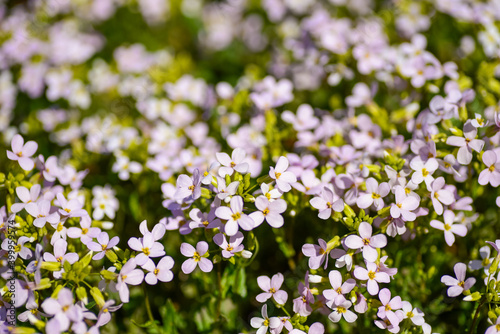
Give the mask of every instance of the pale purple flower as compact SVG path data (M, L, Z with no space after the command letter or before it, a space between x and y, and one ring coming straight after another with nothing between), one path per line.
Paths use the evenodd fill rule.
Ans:
M378 256L377 248L384 248L387 244L387 237L383 234L379 234L372 236L372 227L369 223L361 222L359 226L359 235L350 235L345 239L345 245L351 249L362 249L364 259L370 262L374 262L377 260Z
M481 152L485 143L484 141L479 139L475 139L477 135L477 129L470 124L468 121L464 126L463 132L465 137L451 136L447 138L446 144L453 146L460 147L458 151L457 158L458 162L463 165L467 165L471 162L472 158L472 150L477 152Z
M342 276L340 272L336 270L332 270L329 274L329 279L332 289L327 289L323 290L323 295L327 301L326 305L331 308L335 305L341 305L346 299L344 295L349 293L356 285L356 281L351 278L347 279L343 284L342 280Z
M292 334L302 334L302 331L296 330L298 329L293 329L293 326L290 320L290 317L284 316L286 317L278 317L280 321L280 323L277 327L270 330L271 334L278 334L282 333L283 329L284 328L290 332ZM323 332L311 332L311 334L324 334L324 330ZM310 326L310 330L313 328L314 324Z
M498 187L500 184L500 162L495 151L488 150L483 153L482 159L487 168L482 171L481 172L478 179L478 183L481 185L485 185L490 184L494 187Z
M391 299L391 293L389 289L385 288L380 290L379 294L379 298L382 305L378 309L377 315L381 318L387 318L393 324L398 324L400 321L398 316L397 316L395 311L402 308L402 301L400 296L396 296Z
M418 156L411 160L410 166L414 171L411 178L412 182L418 185L424 181L428 188L434 179L432 175L438 168L439 164L435 158L430 158L425 162Z
M76 322L81 320L81 315L74 304L73 294L69 288L62 288L57 295L57 299L51 298L46 299L41 305L45 313L53 317L46 325L45 330L49 333L60 333L68 330L71 321Z
M305 284L301 282L299 282L298 290L300 295L298 298L293 299L293 312L297 313L304 317L308 316L312 313L312 309L311 305L315 303L314 297L309 287L309 274L310 273L306 272L305 280Z
M455 263L454 270L456 278L450 277L452 276L446 275L442 276L441 281L443 283L449 287L447 293L449 297L455 297L459 295L464 291L468 290L475 284L476 280L472 277L465 279L466 275L466 270L467 266L463 263Z
M112 306L116 303L115 302L114 300L109 300L104 303L100 309L95 326L100 327L105 325L111 321L111 312L114 312L121 308L122 304L116 306ZM89 334L93 332L89 331L88 331Z
M297 111L297 115L289 111L282 112L281 117L285 122L292 124L292 125L296 131L304 131L314 129L319 125L319 119L314 116L314 110L309 104L303 104L298 107Z
M144 272L140 269L136 269L136 263L135 258L131 258L125 263L120 271L116 285L116 289L119 293L121 301L125 303L129 303L129 292L128 285L138 285L142 283L144 279Z
M145 275L145 280L148 284L153 285L157 284L158 280L162 282L168 282L172 280L174 275L171 270L174 264L174 260L170 256L166 256L161 259L157 265L154 264L153 260L149 259L142 266L143 270L144 269L150 272Z
M215 228L222 227L221 221L217 218L215 214L215 210L213 209L208 213L203 213L200 209L196 208L189 211L189 217L193 220L189 224L189 229L202 228L210 229Z
M310 200L311 206L319 210L318 217L325 220L329 218L332 214L332 210L339 212L343 211L344 207L344 202L333 190L326 186L324 186L319 197L315 197Z
M491 250L488 246L484 246L479 249L479 252L482 260L473 260L469 262L469 268L472 270L485 269L487 270L491 265L493 261L493 258L490 258Z
M499 316L496 321L492 326L488 327L485 333L486 334L499 334L500 332L500 316Z
M49 182L54 182L59 175L60 173L60 169L57 162L57 157L55 156L51 156L43 163L42 161L43 167L43 177ZM41 154L40 157L42 157Z
M143 220L140 225L139 228L140 231L143 236L147 234L151 233L154 241L160 240L165 234L166 230L165 225L160 223L155 224L151 232L148 229L146 220Z
M16 241L9 238L6 238L2 241L1 248L9 253L9 257L13 256L15 262L18 256L25 260L31 258L32 254L32 251L24 245L31 240L25 236L21 236Z
M234 254L243 251L244 247L242 244L244 238L242 233L238 231L235 235L231 236L228 243L224 235L225 234L220 233L216 234L213 238L214 243L218 245L218 246L222 248L222 256L225 258L230 258L234 256Z
M431 195L432 203L436 213L439 215L443 214L443 205L441 204L447 205L451 205L455 200L453 193L450 190L444 189L445 185L445 181L444 177L439 177L433 181L431 185Z
M62 239L58 239L54 244L54 249L53 254L46 252L42 255L44 260L50 262L58 262L63 266L65 261L67 261L71 264L74 264L79 258L78 254L73 252L69 253L66 253L68 243ZM64 271L64 268L59 271L54 272L54 278L61 278Z
M481 114L475 113L475 118L471 120L471 125L475 127L476 128L482 128L488 125L489 121L484 119Z
M262 318L258 317L252 317L250 323L252 327L257 329L257 330L256 334L263 334L267 333L269 328L273 329L279 326L281 321L278 317L273 317L269 318L268 316L267 309L267 305L265 304L262 308L261 315L262 313Z
M379 292L379 288L378 283L390 283L390 277L387 273L379 271L376 264L369 261L366 265L366 269L362 267L357 266L354 271L354 277L358 279L363 281L367 280L367 289L370 295L375 295Z
M31 202L26 204L25 208L28 213L35 218L33 225L39 228L43 228L48 221L51 224L56 224L59 220L59 216L56 212L50 213L51 206L50 201L45 200L41 200L37 202Z
M429 225L440 230L444 231L445 240L448 245L452 246L455 240L455 234L464 237L467 233L467 227L459 223L454 224L455 218L455 214L450 210L445 210L443 215L444 223L437 220L432 220Z
M268 184L264 183L262 183L260 187L263 195L264 196L270 201L273 201L279 198L284 194L278 190L280 189L275 188L270 190L270 186Z
M85 245L93 240L93 238L97 238L97 237L101 231L98 227L91 227L91 220L89 216L83 216L80 221L80 227L82 228L76 227L71 227L67 229L67 235L71 238L80 238L80 241Z
M258 196L255 201L255 205L259 211L255 211L249 215L255 223L255 227L259 226L265 219L269 225L275 228L279 228L284 225L284 220L281 214L286 211L287 206L286 202L282 199L278 199L271 202L264 196Z
M176 191L173 197L177 200L184 200L189 201L198 199L201 195L201 180L199 170L195 169L193 173L193 177L192 178L187 175L183 174L179 175L177 179Z
M23 170L28 171L32 170L34 168L35 164L31 157L36 151L38 147L37 143L33 141L29 141L24 144L24 140L22 136L17 134L12 137L11 145L12 151L7 150L7 156L10 160L17 161Z
M65 216L70 218L73 217L82 217L89 214L87 212L83 207L83 203L79 201L79 200L75 198L68 201L61 192L57 194L57 199L61 208L57 211L63 216Z
M424 317L424 313L418 308L413 308L411 304L407 301L402 301L402 305L401 309L396 312L399 316L400 319L402 315L403 320L404 319L409 319L417 326L422 326L425 322Z
M352 323L356 321L358 316L353 312L348 309L352 306L352 302L348 300L344 300L343 302L337 305L335 304L332 305L332 309L333 311L328 317L332 322L336 323L340 321L342 317L349 323Z
M194 271L197 265L204 272L208 272L212 271L213 267L213 263L208 259L204 256L208 256L208 243L201 241L196 244L196 249L191 245L187 243L182 243L180 249L181 253L185 256L190 258L183 262L181 269L185 274L189 274Z
M225 177L225 175L231 176L235 171L241 174L247 173L249 168L249 164L244 161L246 157L246 153L244 149L240 148L237 148L233 150L231 157L226 153L220 152L216 152L216 157L218 161L222 166L219 168L218 173L220 177Z
M117 236L114 237L110 240L107 232L100 232L98 236L97 237L97 242L91 241L86 244L89 249L95 252L99 252L94 255L92 259L95 260L99 260L103 258L104 257L107 250L112 248L117 245L119 241L119 237Z
M302 246L302 251L305 256L309 257L309 263L308 261L309 268L314 269L318 269L324 261L325 263L324 267L326 270L328 263L328 256L330 253L327 243L321 238L317 240L319 245L310 244L306 244Z
M230 184L226 186L226 184L225 179L221 177L217 177L217 197L221 200L225 200L226 198L230 199L232 197L231 196L235 195L239 186L239 181L234 181L230 183Z
M25 186L22 186L16 187L16 193L18 197L22 202L23 203L16 203L12 204L11 209L12 213L17 213L24 209L27 204L32 202L36 202L40 193L41 187L39 184L34 184L29 191Z
M406 221L414 221L416 218L416 214L412 212L412 211L417 209L420 203L418 199L413 196L407 196L405 190L402 186L395 186L395 203L391 206L390 213L393 218L399 218L400 216Z
M498 239L494 242L488 241L485 242L491 245L497 252L497 256L500 255L500 239Z
M377 181L373 178L368 178L366 181L366 194L359 196L356 203L359 208L364 209L369 208L373 204L376 210L380 210L384 207L384 203L383 198L389 194L390 190L389 184L387 182L383 182L379 185Z
M225 224L224 231L227 235L231 236L236 234L238 230L238 226L247 231L253 229L256 223L247 214L243 213L243 199L239 196L235 196L231 198L230 207L222 206L217 208L215 213L218 218L228 221Z
M155 241L152 233L147 233L141 238L129 238L128 243L129 247L134 250L140 252L135 257L137 265L141 266L148 261L149 258L160 257L165 255L164 247L160 242Z
M347 248L345 245L345 240L344 238L343 245L344 249L334 249L330 252L330 256L334 259L336 260L335 267L340 268L346 266L346 268L349 272L352 268L353 262L353 254L346 252Z
M276 273L271 279L267 276L259 276L257 279L258 285L264 292L257 295L256 297L257 301L261 303L265 303L269 298L273 297L276 302L281 305L285 304L288 298L287 292L280 289L284 281L284 276L280 273Z
M275 168L271 166L270 168L269 175L272 179L276 181L276 185L279 190L284 193L291 190L291 184L297 181L296 175L292 172L287 170L289 166L288 158L281 156L278 160Z

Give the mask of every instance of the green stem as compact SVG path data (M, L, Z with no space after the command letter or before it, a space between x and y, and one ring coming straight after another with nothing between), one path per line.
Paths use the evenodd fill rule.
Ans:
M147 293L147 289L145 285L143 285L143 290L145 298L146 310L150 321L154 327L156 331L156 333L161 333L161 332L158 327L152 313L150 305L149 298Z
M479 313L479 311L482 306L486 300L487 299L483 298L476 309L473 320L472 324L469 331L469 334L471 334L473 333L476 326L476 323L478 319Z

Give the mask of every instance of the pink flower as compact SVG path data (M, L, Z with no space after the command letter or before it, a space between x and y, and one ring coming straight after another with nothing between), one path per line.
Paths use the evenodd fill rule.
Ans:
M278 160L275 168L270 167L269 176L276 181L276 185L278 189L282 192L287 192L291 190L291 184L297 182L297 179L294 173L287 170L289 166L288 158L281 156Z
M195 200L201 196L201 180L199 170L195 169L193 173L193 177L192 178L187 175L183 174L179 175L177 179L177 189L174 195L175 200L184 200L188 201Z
M375 295L379 292L379 288L378 283L390 283L390 278L387 273L378 271L377 265L369 261L366 265L366 269L361 267L357 266L354 271L354 277L362 281L367 280L367 289L370 295Z
M319 245L307 244L303 245L302 250L303 254L309 258L309 268L314 269L318 269L324 261L325 263L324 267L326 270L328 263L328 256L330 252L327 243L321 237L318 241Z
M449 287L447 293L449 297L455 297L459 295L464 291L469 290L476 282L475 278L471 278L465 279L467 266L463 263L458 263L454 265L454 270L456 278L450 277L452 276L446 275L442 276L441 281L443 283Z
M274 275L271 279L267 276L258 276L257 281L259 286L264 292L257 295L256 298L258 302L262 303L266 302L269 298L273 297L276 302L281 305L283 305L287 302L288 295L285 291L280 289L284 281L284 276L280 273Z
M25 186L22 186L16 187L16 193L18 197L22 202L23 203L16 203L12 204L11 209L12 213L17 213L24 209L27 204L32 202L36 202L40 193L41 187L39 184L34 184L29 191Z
M123 266L118 276L118 280L116 286L116 288L119 293L121 301L125 303L129 303L129 292L128 285L138 285L142 283L144 279L144 273L141 269L136 269L136 262L134 258L129 259Z
M64 288L58 292L57 299L51 298L46 299L41 305L45 313L54 317L46 324L46 329L47 333L59 333L64 332L69 329L70 321L80 321L79 313L76 306L74 304L73 295L70 289Z
M494 187L498 187L500 184L500 161L498 161L497 155L494 151L488 150L483 153L482 159L487 168L482 171L481 172L478 179L478 183L481 185L486 185L489 183Z
M402 308L402 301L400 296L397 296L391 299L391 293L389 289L385 288L379 291L379 298L382 304L378 309L377 317L378 315L381 319L386 318L393 324L399 324L400 320L395 311Z
M83 203L82 203L77 199L66 200L66 199L62 193L58 193L57 195L57 199L61 208L58 211L61 215L69 217L82 217L88 214L86 210L81 208L83 208Z
M215 210L213 209L208 213L204 213L197 208L190 210L189 217L193 220L189 224L189 229L202 228L211 229L215 228L222 227L221 220L217 218L215 214Z
M11 143L12 151L7 150L7 156L10 160L17 161L23 170L28 171L32 170L35 165L34 161L30 158L36 151L38 147L37 143L33 141L28 141L25 145L22 135L16 134L12 139Z
M89 216L85 216L81 218L80 223L81 228L75 227L70 227L67 231L67 235L71 238L79 238L82 243L86 245L88 242L92 241L92 239L97 237L101 231L100 229L95 227L91 227L91 220Z
M149 258L154 257L160 257L165 255L164 246L160 243L155 241L152 233L146 233L143 238L129 238L128 243L129 247L134 250L140 252L135 258L137 265L141 266L147 262Z
M219 162L222 166L219 168L218 173L220 177L225 177L226 174L230 176L236 171L241 174L247 173L249 168L249 164L243 161L245 160L246 154L245 150L241 148L237 148L233 150L231 157L226 153L217 152L216 157Z
M172 280L174 275L171 270L174 264L172 257L166 256L161 259L157 265L155 265L152 259L148 259L146 263L142 265L142 268L150 272L146 275L145 280L148 284L153 285L157 284L158 280L162 282L168 282Z
M257 330L256 334L264 334L268 332L268 328L274 329L280 325L280 319L276 317L273 317L269 318L268 316L267 309L267 305L265 304L262 308L261 315L262 313L262 318L258 317L252 317L250 323L252 327L257 329Z
M6 238L2 241L1 248L9 253L9 258L13 255L14 261L17 259L18 255L23 259L29 259L32 255L32 251L24 245L30 240L27 236L22 236L18 238L17 242L9 238ZM11 256L10 252L14 252Z
M410 167L415 171L412 175L411 181L417 185L425 181L428 188L434 179L431 175L438 169L439 165L435 158L430 158L424 163L421 158L418 156L411 160Z
M331 285L333 289L326 289L322 292L324 296L327 301L326 305L331 308L335 305L341 305L346 299L344 295L349 293L356 285L356 281L351 278L347 279L343 284L342 281L342 276L340 272L336 270L332 270L329 274L329 280Z
M486 334L496 334L500 333L500 316L499 316L496 321L492 326L488 327L485 333Z
M104 257L107 250L112 248L117 245L119 241L119 237L117 236L114 237L110 240L107 232L101 232L97 237L97 242L91 241L86 244L89 249L98 253L95 254L92 259L95 260L99 260L103 258Z
M405 190L402 186L395 186L395 203L391 206L390 213L393 218L398 218L401 216L406 221L414 221L416 218L416 214L410 211L416 210L421 202L415 197L411 195L407 196Z
M255 223L255 227L260 225L265 218L269 225L275 228L279 228L283 226L284 220L281 214L286 210L287 206L286 202L282 199L277 199L271 202L264 196L259 196L255 201L255 205L259 211L255 211L249 215Z
M446 210L443 215L444 223L437 220L432 220L429 225L440 230L444 231L445 240L448 245L452 246L455 240L455 234L464 237L467 233L467 227L459 223L454 225L455 215L452 210Z
M309 104L303 104L298 107L297 111L297 115L296 115L289 111L285 111L281 114L281 118L286 122L292 124L296 131L303 131L308 130L315 129L319 123L318 118L314 117L314 110Z
M331 217L332 210L338 212L342 212L344 208L344 203L342 199L336 194L335 194L333 190L326 186L323 188L319 197L315 197L310 200L311 206L319 210L318 217L325 220Z
M359 226L359 232L360 236L356 235L349 235L345 241L345 245L351 249L362 249L364 259L370 262L375 262L378 257L378 253L376 248L381 248L385 247L387 243L387 239L385 235L381 234L376 235L372 237L372 227L369 223L361 222Z
M453 146L460 147L457 155L457 159L460 164L467 165L471 162L473 156L471 151L481 152L485 142L479 139L475 139L477 135L477 129L468 121L464 126L463 132L465 137L451 136L447 138L446 144Z
M51 214L50 211L51 206L50 201L45 200L41 200L37 203L31 202L26 205L25 208L28 213L35 218L33 225L39 228L43 228L48 221L51 224L55 224L59 222L60 216L55 212Z
M399 315L402 315L403 320L404 319L410 319L413 323L414 324L418 326L422 326L425 322L424 318L424 314L420 309L416 308L412 308L412 305L408 302L403 300L402 305L402 309L395 312Z
M239 196L235 196L231 198L230 207L222 206L217 208L215 212L216 216L227 221L224 228L224 232L228 235L231 236L236 234L239 226L245 230L250 230L254 228L255 224L251 217L243 213L243 199Z
M66 253L68 243L62 239L58 239L54 244L54 255L46 251L43 255L43 260L50 262L57 262L61 263L61 268L65 261L67 261L71 264L75 263L79 258L78 254L73 252L71 253ZM60 278L65 269L54 272L54 278Z
M208 243L201 241L196 244L196 249L191 245L187 243L182 243L180 250L183 255L191 258L183 262L181 269L185 274L189 274L194 271L197 265L204 272L208 272L212 271L213 267L213 263L208 259L204 257L208 255Z
M216 234L213 238L214 243L218 245L218 246L222 248L222 256L225 258L229 258L233 257L235 253L241 252L244 248L244 245L241 244L244 238L242 233L238 231L234 236L231 236L228 243L224 235L225 234L220 233Z
M356 203L359 208L364 209L369 208L373 203L376 210L380 210L384 207L384 203L383 198L389 194L390 190L389 183L383 182L379 185L377 181L373 178L368 178L366 181L366 190L367 194L362 195L357 199Z
M358 316L353 312L348 309L352 306L352 302L348 300L344 300L341 304L337 305L334 304L332 308L333 312L327 317L333 322L336 323L340 321L342 317L349 323L351 323L355 322Z
M451 205L455 200L453 193L450 190L444 189L445 185L445 181L444 177L439 177L433 181L431 185L431 194L430 194L435 211L439 215L443 214L443 205L441 204L447 205Z

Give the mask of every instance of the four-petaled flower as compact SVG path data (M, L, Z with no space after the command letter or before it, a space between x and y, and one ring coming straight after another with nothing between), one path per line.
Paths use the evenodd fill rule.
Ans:
M29 141L24 144L24 140L22 136L17 134L12 138L11 145L12 151L7 150L7 156L10 160L17 161L23 170L28 171L32 170L34 168L35 164L31 157L36 151L38 147L37 143L33 141Z
M93 241L91 241L87 243L87 247L91 250L99 253L97 253L91 258L94 260L98 260L102 259L105 255L106 251L112 248L117 245L119 241L119 237L117 236L113 237L110 241L108 233L104 232L101 232L97 237L97 242Z
M244 213L243 212L243 200L241 196L235 196L231 198L230 207L222 206L217 208L215 212L216 216L221 219L228 220L225 224L224 231L229 236L235 235L238 231L238 225L243 229L248 231L254 228L255 224L251 217Z
M271 166L270 168L269 175L272 179L276 181L276 185L278 189L282 192L287 192L291 190L291 184L297 181L297 179L294 173L290 171L287 171L288 167L289 167L289 163L287 157L281 156L278 160L275 168Z
M450 277L452 276L446 275L442 276L441 281L443 283L449 287L447 293L449 297L455 297L459 295L464 291L468 290L475 284L476 280L472 277L465 279L466 275L466 270L467 266L463 263L455 263L454 270L456 278Z
M212 271L213 267L213 263L208 259L204 256L208 256L208 243L201 241L197 243L196 248L191 245L187 243L182 243L180 250L183 255L190 258L183 262L181 269L185 274L189 274L194 271L197 265L204 272L208 272Z
M241 148L237 148L233 150L230 158L227 153L219 152L216 153L216 157L218 162L223 166L219 167L218 173L220 177L225 177L226 174L230 176L236 171L241 174L247 173L250 165L246 162L244 162L246 155L245 150Z
M261 303L266 302L269 298L273 297L276 302L281 305L285 304L288 298L288 295L286 291L280 289L284 281L284 276L280 273L276 273L271 279L267 276L259 276L257 279L258 285L264 292L257 295L256 300Z
M342 276L340 272L336 270L332 270L329 274L329 279L332 289L326 289L323 291L323 295L327 301L326 305L331 308L335 305L341 305L346 299L344 295L350 292L356 285L356 281L351 278L347 279L343 284L342 281Z
M362 281L367 280L367 289L370 295L375 295L379 292L379 288L378 283L390 283L390 277L387 273L379 271L377 265L369 261L366 265L366 269L362 267L357 266L354 271L354 277Z
M440 230L444 231L445 240L448 245L452 246L455 240L455 234L464 237L467 233L467 227L459 223L455 224L454 225L455 215L452 210L446 210L443 215L444 223L437 220L432 220L429 225Z
M346 246L351 249L362 249L364 259L370 262L376 261L378 257L378 253L376 249L385 247L387 243L387 239L385 235L381 234L376 235L372 236L372 227L369 223L361 222L359 226L359 235L350 235L346 238L345 243Z

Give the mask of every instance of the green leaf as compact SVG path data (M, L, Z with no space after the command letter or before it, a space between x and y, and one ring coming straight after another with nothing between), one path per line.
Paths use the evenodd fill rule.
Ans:
M246 276L246 272L244 267L241 267L237 272L234 289L234 292L244 298L247 296Z

